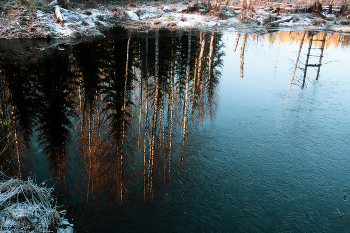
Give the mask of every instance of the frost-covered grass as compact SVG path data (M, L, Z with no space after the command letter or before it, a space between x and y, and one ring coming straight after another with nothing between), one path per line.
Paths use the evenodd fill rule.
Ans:
M64 232L73 232L72 228L64 217L65 211L58 211L57 206L53 204L54 199L52 195L53 188L40 187L34 183L31 179L24 181L17 178L11 178L13 179L0 180L0 232L57 232L55 231ZM4 173L0 172L0 176L4 177Z

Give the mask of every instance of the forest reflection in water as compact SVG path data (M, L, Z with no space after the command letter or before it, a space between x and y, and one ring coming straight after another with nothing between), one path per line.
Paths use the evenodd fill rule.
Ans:
M293 58L288 67L290 76L283 80L286 89L291 84L303 88L318 76L317 71L321 66L317 66L314 74L308 73L306 64L320 64L323 54L310 56L310 48L326 49L340 46L348 50L349 36L325 33L279 32L263 35L255 35L235 33L230 43L234 49L225 55L223 35L212 32L193 32L188 34L171 36L158 34L148 37L127 37L86 42L73 45L63 45L45 50L9 51L0 56L1 100L1 112L2 116L1 131L1 169L11 175L16 175L23 178L30 174L37 174L38 182L49 177L43 170L45 162L37 158L43 155L48 162L54 180L46 183L55 185L56 191L61 195L70 195L69 202L84 202L96 204L109 203L128 203L132 201L146 201L158 199L163 195L162 189L169 184L177 173L173 171L174 167L181 170L186 158L179 152L186 143L189 136L203 131L208 122L215 120L220 100L219 85L223 75L221 70L238 70L232 80L252 78L251 71L257 75L264 70L264 60L259 64L247 64L262 70L247 69L245 56L250 55L246 50L265 53L269 49L263 46L278 43L276 66L278 59L280 46L293 43L298 59ZM230 64L224 63L224 57L239 53L239 63ZM307 57L317 57L315 61L306 61Z
M131 196L146 199L152 199L156 196L155 189L166 184L170 179L173 145L174 141L184 143L188 135L199 128L206 116L214 117L216 108L216 89L220 76L218 69L222 64L221 36L213 33L201 33L193 36L189 35L178 37L130 38L82 43L72 46L66 45L64 49L52 49L29 56L22 60L3 57L1 62L2 76L2 105L3 119L11 119L10 123L2 126L3 138L10 133L14 136L2 141L2 171L10 167L9 173L20 176L30 168L24 165L27 159L25 155L30 149L31 140L38 140L42 145L43 151L58 182L58 189L62 192L66 190L65 180L69 161L69 149L73 143L78 151L80 161L78 175L81 179L74 182L84 195L79 197L87 201L100 200L101 196L112 202L124 202ZM131 186L144 191L135 193Z

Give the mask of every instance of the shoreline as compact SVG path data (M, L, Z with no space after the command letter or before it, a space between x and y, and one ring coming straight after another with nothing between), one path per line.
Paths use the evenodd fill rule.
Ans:
M303 31L312 30L339 33L350 33L350 16L339 15L336 11L332 14L324 14L321 16L311 13L295 13L285 10L281 13L275 11L280 7L264 7L258 6L254 7L254 11L241 13L240 7L232 6L222 6L217 10L206 13L206 6L202 4L195 5L194 2L181 2L170 4L148 3L141 4L137 6L133 3L131 6L109 5L96 5L92 8L77 8L70 10L59 7L63 21L57 20L55 14L53 5L48 6L43 9L32 10L21 6L12 6L11 10L0 12L0 20L5 23L0 24L0 39L7 39L29 38L34 39L79 39L98 36L105 36L106 31L115 27L119 27L140 33L148 33L149 31L164 30L168 30L172 31L179 30L191 30L212 31L231 30L250 33L261 34L265 34L271 31L281 30L292 31L298 30ZM192 10L195 6L197 11Z

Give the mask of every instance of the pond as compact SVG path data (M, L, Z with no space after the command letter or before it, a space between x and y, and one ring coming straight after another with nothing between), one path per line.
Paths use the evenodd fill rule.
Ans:
M67 209L67 216L74 224L77 232L346 232L350 230L350 68L348 64L350 36L320 32L280 31L262 35L233 32L169 32L161 31L148 34L133 34L119 29L111 32L109 36L79 43L37 43L26 47L14 46L0 50L1 108L1 142L0 167L9 175L24 178L31 176L41 185L54 188L59 203Z

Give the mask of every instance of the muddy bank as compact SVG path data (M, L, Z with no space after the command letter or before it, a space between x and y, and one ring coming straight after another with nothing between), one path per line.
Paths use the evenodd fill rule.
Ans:
M58 20L54 10L55 3L40 9L29 9L25 7L13 5L10 9L3 10L0 14L0 38L12 39L17 38L81 38L95 36L104 36L105 31L116 26L122 27L133 31L144 32L161 29L178 30L188 30L192 29L207 30L235 30L263 34L271 30L315 30L335 32L350 33L350 16L346 17L348 12L339 15L339 8L334 8L332 14L326 14L326 8L322 14L306 13L301 13L293 9L292 5L285 7L279 5L269 6L256 6L253 11L242 13L240 7L230 6L222 6L215 10L208 12L205 4L194 4L194 2L183 2L174 4L146 3L137 5L133 4L128 6L110 5L109 6L96 4L87 9L85 5L71 7L69 10L59 7L62 20Z

